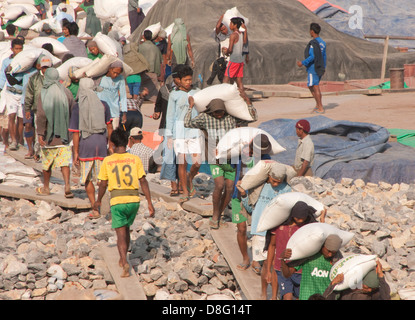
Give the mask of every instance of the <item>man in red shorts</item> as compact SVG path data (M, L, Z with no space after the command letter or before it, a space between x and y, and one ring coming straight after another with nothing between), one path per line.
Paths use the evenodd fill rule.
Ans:
M247 43L247 29L241 18L236 17L231 19L229 27L232 32L229 41L229 47L225 49L225 54L230 56L229 60L223 81L223 83L229 83L233 80L235 80L239 89L244 90L242 81L243 79L243 71L245 58L243 55L243 45ZM245 32L240 32L239 29L242 26L245 30Z

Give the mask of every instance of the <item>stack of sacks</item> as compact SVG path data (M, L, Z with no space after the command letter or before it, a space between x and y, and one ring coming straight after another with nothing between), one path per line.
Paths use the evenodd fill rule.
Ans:
M213 85L197 92L194 96L194 100L195 106L198 112L205 112L208 105L213 99L220 99L224 101L227 113L239 119L247 121L253 121L252 117L249 112L248 107L245 101L241 96L236 84L221 83L223 84Z
M94 7L96 16L103 22L101 23L109 22L113 24L112 30L116 31L124 37L128 37L130 34L130 28L128 16L128 0L121 0L117 1L109 0L103 0L95 2Z
M17 161L11 157L3 155L0 155L0 162L2 165L0 168L0 184L12 187L20 187L35 186L39 184L40 180L35 170Z

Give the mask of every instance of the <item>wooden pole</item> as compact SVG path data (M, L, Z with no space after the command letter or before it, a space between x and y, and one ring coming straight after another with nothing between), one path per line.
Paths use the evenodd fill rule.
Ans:
M386 68L386 64L388 51L389 41L389 36L386 36L384 43L384 50L382 63L381 76L381 83L383 83L385 78Z

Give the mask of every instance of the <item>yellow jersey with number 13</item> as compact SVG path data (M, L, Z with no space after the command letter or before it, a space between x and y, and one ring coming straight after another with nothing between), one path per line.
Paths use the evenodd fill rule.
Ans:
M139 179L145 176L145 171L141 160L138 156L127 153L115 153L104 158L98 177L99 180L108 180L108 190L111 194L110 206L123 203L139 202L140 198L138 195L139 183Z

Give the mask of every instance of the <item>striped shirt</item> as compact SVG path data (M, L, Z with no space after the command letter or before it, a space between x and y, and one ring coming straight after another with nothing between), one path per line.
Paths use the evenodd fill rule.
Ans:
M142 143L135 143L128 151L128 153L138 156L141 159L145 172L148 173L149 163L149 161L154 152L154 150L147 146Z
M198 115L192 119L192 109L190 107L185 116L184 121L184 126L187 128L196 128L204 131L205 135L205 140L207 140L208 152L209 160L215 159L216 154L215 150L217 145L219 141L228 131L237 127L245 126L248 122L236 118L228 114L226 114L222 119L218 119L207 113L203 112ZM252 122L257 121L257 114L256 110L253 105L249 105L248 109L253 120Z

